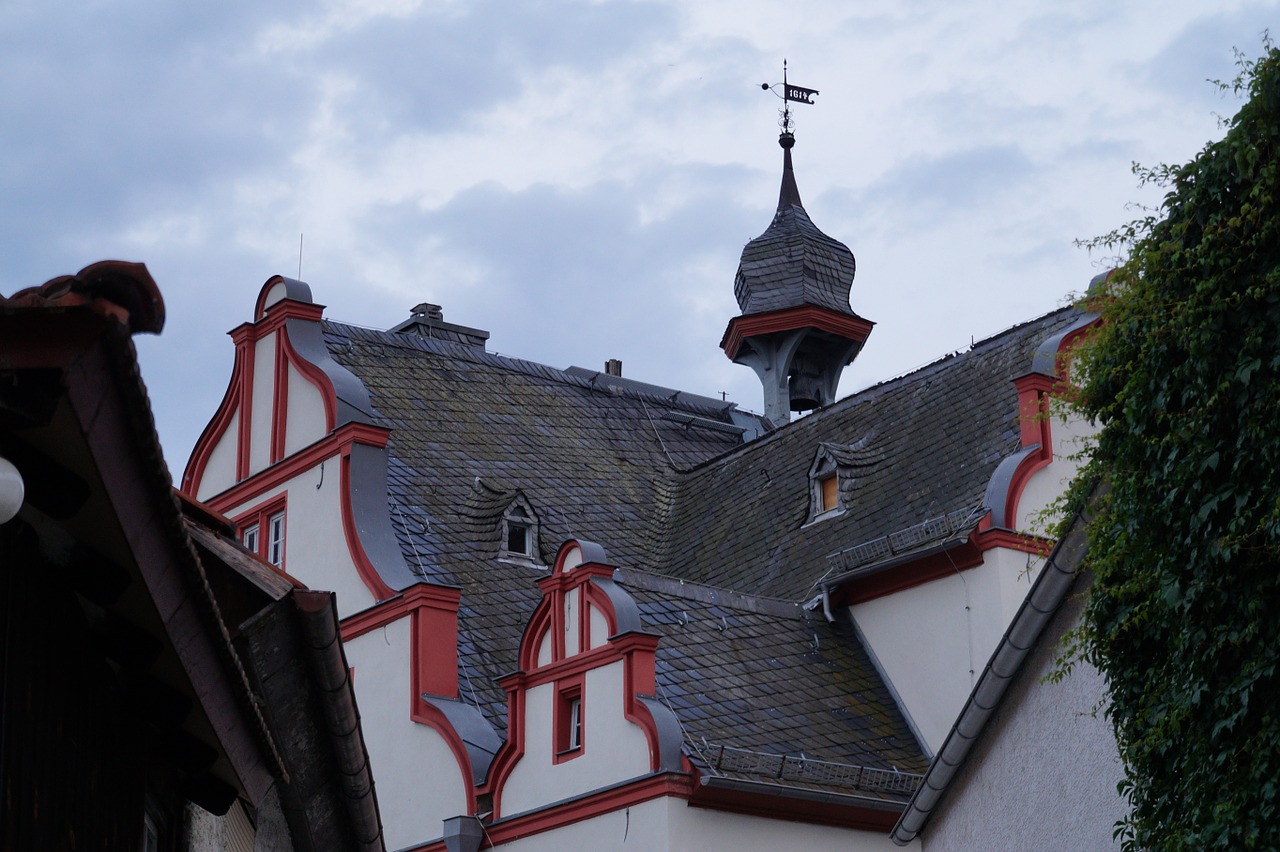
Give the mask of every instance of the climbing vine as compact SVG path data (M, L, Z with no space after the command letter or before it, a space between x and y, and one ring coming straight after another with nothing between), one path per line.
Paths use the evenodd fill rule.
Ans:
M1280 422L1280 53L1268 41L1261 59L1239 59L1240 76L1223 85L1244 99L1221 141L1209 144L1187 165L1137 171L1168 191L1159 210L1090 244L1094 247L1122 247L1129 257L1087 301L1104 321L1077 357L1082 410L1100 425L1095 448L1068 497L1075 510L1087 510L1089 542L1085 563L1094 580L1074 643L1106 676L1110 686L1108 710L1126 772L1131 815L1116 829L1126 849L1280 849Z

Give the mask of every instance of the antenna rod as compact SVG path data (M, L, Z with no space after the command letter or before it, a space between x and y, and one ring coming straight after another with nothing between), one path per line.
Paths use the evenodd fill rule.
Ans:
M303 252L303 234L300 232L299 247L298 274L297 275L298 280L301 280Z

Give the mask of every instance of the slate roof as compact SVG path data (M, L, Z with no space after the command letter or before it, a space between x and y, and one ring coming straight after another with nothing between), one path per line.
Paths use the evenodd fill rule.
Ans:
M388 446L390 510L406 563L428 581L463 586L459 618L460 690L502 734L506 728L506 696L494 680L517 669L516 654L524 626L541 597L534 584L546 568L501 556L501 517L518 492L539 520L538 558L549 565L560 542L577 537L603 544L651 630L662 636L658 654L659 693L684 725L688 753L704 770L741 778L767 774L766 761L744 761L741 754L805 756L808 760L910 773L924 771L922 752L846 621L833 624L799 607L834 567L833 554L945 514L978 507L996 464L1019 448L1016 390L1009 379L1027 371L1037 344L1079 319L1077 311L1065 309L1014 328L899 379L886 382L744 444L740 428L747 417L732 405L572 368L565 371L485 352L474 347L325 321L325 339L334 358L366 384L379 424L392 429ZM820 449L840 467L844 511L811 522L809 471ZM781 784L823 790L841 790L793 762L779 766Z
M855 315L849 305L849 296L856 269L854 256L846 245L820 231L805 211L796 188L790 148L785 146L783 179L778 208L770 225L763 234L747 243L742 253L735 281L735 295L743 315L759 313L814 304L847 315Z
M981 505L987 483L999 462L1020 447L1016 389L1009 380L1028 371L1037 345L1081 317L1075 309L1064 309L1014 328L900 378L879 385L806 416L724 457L706 463L678 479L667 537L663 573L699 583L798 601L813 595L828 566L828 557L842 550L953 512L966 512ZM836 454L844 512L810 523L809 471L821 444L849 448Z
M800 759L836 767L919 774L926 765L915 739L856 638L846 613L833 623L795 603L732 593L623 569L619 581L636 600L647 629L661 636L657 657L658 696L681 720L687 753L699 768L711 774L749 779L765 774L776 779L782 755L791 761L790 785L846 793L878 792L870 779L879 773L864 773L868 783L856 784L856 777L833 778L799 771Z

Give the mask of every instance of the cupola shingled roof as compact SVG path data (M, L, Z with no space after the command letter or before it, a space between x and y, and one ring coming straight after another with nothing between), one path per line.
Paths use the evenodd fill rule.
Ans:
M749 242L743 250L735 280L735 295L743 316L811 304L849 315L856 315L850 307L849 296L856 269L855 259L849 247L818 230L803 207L794 173L791 152L795 140L791 133L782 133L779 141L784 153L783 173L777 210L771 223L764 233Z

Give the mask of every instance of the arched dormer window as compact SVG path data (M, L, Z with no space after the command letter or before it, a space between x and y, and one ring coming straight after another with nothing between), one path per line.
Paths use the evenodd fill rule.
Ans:
M882 450L870 445L871 436L869 435L850 446L825 442L819 445L809 471L809 510L807 524L838 517L854 508L851 502L858 490L858 483L870 474L883 458Z
M538 526L537 519L527 501L521 496L517 496L503 513L501 536L501 557L532 562L539 562L538 535Z

